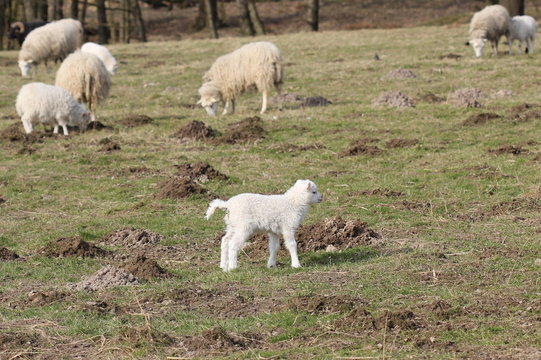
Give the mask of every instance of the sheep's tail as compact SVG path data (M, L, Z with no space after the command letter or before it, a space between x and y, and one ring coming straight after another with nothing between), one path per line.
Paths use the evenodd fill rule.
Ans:
M280 90L283 83L283 67L280 59L279 61L274 62L273 67L274 65L274 84L278 90Z
M226 203L227 202L219 199L214 199L216 200L211 201L208 208L206 212L205 219L208 220L212 216L216 209L216 208L227 209Z

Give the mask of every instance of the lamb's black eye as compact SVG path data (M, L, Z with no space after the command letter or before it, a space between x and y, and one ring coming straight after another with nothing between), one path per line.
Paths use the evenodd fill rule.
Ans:
M314 191L311 193L315 194L318 192Z

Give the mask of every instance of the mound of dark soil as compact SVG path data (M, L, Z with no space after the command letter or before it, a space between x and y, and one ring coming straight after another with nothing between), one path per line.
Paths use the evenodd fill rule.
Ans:
M360 155L367 156L371 157L380 155L385 151L376 146L366 145L365 141L362 140L352 143L349 148L343 151L338 154L339 157L354 156Z
M412 78L417 78L417 75L412 72L411 70L403 69L394 69L396 70L392 70L386 74L383 78L386 79L396 79L398 80Z
M210 127L206 126L203 122L195 120L182 127L175 133L171 137L183 139L198 140L205 140L217 137L216 131Z
M139 283L136 277L122 269L111 266L106 266L99 270L94 274L76 284L71 284L67 286L73 290L96 291L106 288L118 286L137 285Z
M403 330L423 328L422 323L419 317L416 316L413 312L409 311L397 311L393 312L391 311L385 310L380 316L375 319L374 323L377 330L381 330L385 328L388 330L398 329Z
M92 130L96 131L107 130L111 130L114 128L111 126L106 125L101 122L96 120L97 121L91 121L87 126L87 131L92 131Z
M51 132L43 132L34 130L32 133L28 134L25 133L22 123L18 122L9 126L0 132L0 141L16 142L31 143L39 143L43 142L45 138L55 137L56 135Z
M88 311L96 313L103 315L104 314L109 314L114 315L123 314L127 312L125 308L115 304L111 304L104 301L89 301L84 303L81 307L84 311Z
M391 197L400 197L405 195L401 191L396 191L384 188L377 188L377 189L358 191L356 191L348 193L349 196L370 196Z
M497 114L493 113L481 113L479 114L475 114L470 116L465 120L462 123L463 126L472 126L485 124L492 120L501 118L501 116Z
M211 329L203 331L200 335L187 338L183 341L183 345L190 351L206 351L204 352L217 351L240 350L247 349L256 345L261 341L259 335L253 334L242 334L238 335L226 332L222 327L215 327Z
M534 197L526 197L522 198L516 198L509 201L502 202L492 207L492 209L486 215L502 215L511 214L520 211L541 211L541 199Z
M137 248L159 243L164 237L163 235L145 229L125 228L127 229L118 230L101 238L99 242L105 244L109 245L130 247Z
M255 116L250 118L246 118L238 122L229 125L228 130L220 137L216 140L218 143L233 144L244 142L250 142L259 140L264 138L267 133L262 126L263 122L259 116Z
M3 260L15 260L19 258L19 255L18 255L14 252L4 247L0 247L0 259Z
M149 124L153 122L153 119L146 115L140 114L130 114L118 121L118 123L124 126L131 128L144 125Z
M424 213L428 211L432 208L432 204L429 202L420 201L416 200L404 200L399 203L399 205L400 205L407 210L410 211L418 213Z
M418 96L418 101L429 103L441 103L445 101L445 99L436 95L435 94L431 92L428 92Z
M197 194L207 194L207 190L202 187L198 184L191 178L178 176L173 176L159 185L159 191L155 196L159 199L181 199Z
M473 88L463 88L456 91L449 95L447 99L447 103L454 106L461 107L476 108L482 106L479 100L484 96L480 89Z
M207 163L197 163L193 164L187 163L179 165L175 165L178 170L176 175L182 177L187 177L197 181L197 182L204 183L210 180L215 179L226 180L229 178L215 169Z
M325 106L332 104L333 103L324 97L320 96L316 96L314 97L306 97L302 102L302 106L306 107L310 107Z
M362 305L354 308L349 314L342 318L338 319L334 322L334 326L343 329L348 329L348 331L354 330L358 332L369 331L376 329L375 321L371 313L369 312Z
M537 119L541 119L541 105L537 104L532 104L525 103L514 106L510 111L510 116L513 120L522 122L523 121L528 121Z
M4 351L15 350L20 354L21 350L30 347L35 348L43 346L46 341L43 337L36 333L24 333L4 332L4 331L0 333L0 354L4 353ZM14 359L20 356L14 355L17 357L11 357Z
M99 151L104 152L109 152L119 150L121 149L120 145L116 142L112 140L109 138L104 138L99 141L99 144L103 146L99 149Z
M362 300L343 295L332 295L328 296L311 294L313 295L301 296L291 299L288 301L290 309L299 312L307 312L311 314L319 314L340 313L350 311L358 305Z
M307 252L312 251L324 250L331 244L339 250L341 250L366 245L378 245L382 243L381 236L367 226L367 224L358 220L345 220L339 217L329 219L310 225L304 225L300 226L296 233L297 244L299 251Z
M109 252L85 241L78 237L70 237L66 238L61 238L48 244L41 252L44 256L51 257L78 257L82 258L87 257L103 257L109 255Z
M419 141L416 139L392 139L388 141L387 141L385 145L388 148L400 148L411 147L417 145Z
M415 105L414 101L409 97L401 92L397 91L387 91L389 92L384 92L380 94L378 98L375 99L371 102L375 105L382 105L392 107L414 107Z
M52 303L60 301L65 298L67 294L62 292L56 291L47 291L43 292L39 291L33 291L29 293L25 302L26 305L40 306L44 306Z
M144 279L149 281L155 278L165 278L171 276L171 274L158 265L156 261L148 258L143 255L140 255L130 260L129 260L122 265L121 268L132 274L139 279Z
M511 145L503 145L498 148L494 149L489 149L488 151L493 154L500 155L508 154L517 155L528 154L531 152L530 151L519 146Z
M0 205L5 203L6 201L6 199L4 197L0 195Z

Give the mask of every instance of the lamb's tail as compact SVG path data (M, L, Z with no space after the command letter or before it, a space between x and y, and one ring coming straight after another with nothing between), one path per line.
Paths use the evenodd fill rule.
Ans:
M212 216L216 209L217 208L227 209L226 203L227 202L219 199L214 199L216 200L211 201L208 208L206 212L205 219L208 220Z

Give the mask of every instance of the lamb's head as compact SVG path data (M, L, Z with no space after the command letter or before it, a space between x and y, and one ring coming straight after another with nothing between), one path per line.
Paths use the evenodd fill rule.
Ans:
M74 107L71 113L70 120L68 125L75 126L79 127L80 131L86 130L88 124L92 119L92 113L88 111L84 105L78 102Z
M487 40L483 38L477 38L470 40L467 45L471 45L475 53L476 58L477 57L481 57L483 54L484 47Z
M293 187L292 187L285 193L293 196L300 201L305 204L309 204L318 203L322 201L323 197L321 193L319 193L317 187L315 183L309 180L297 180Z
M206 111L209 116L215 116L217 112L218 104L223 101L222 94L220 90L211 82L205 82L199 89L199 93L201 97L197 104L201 104Z

